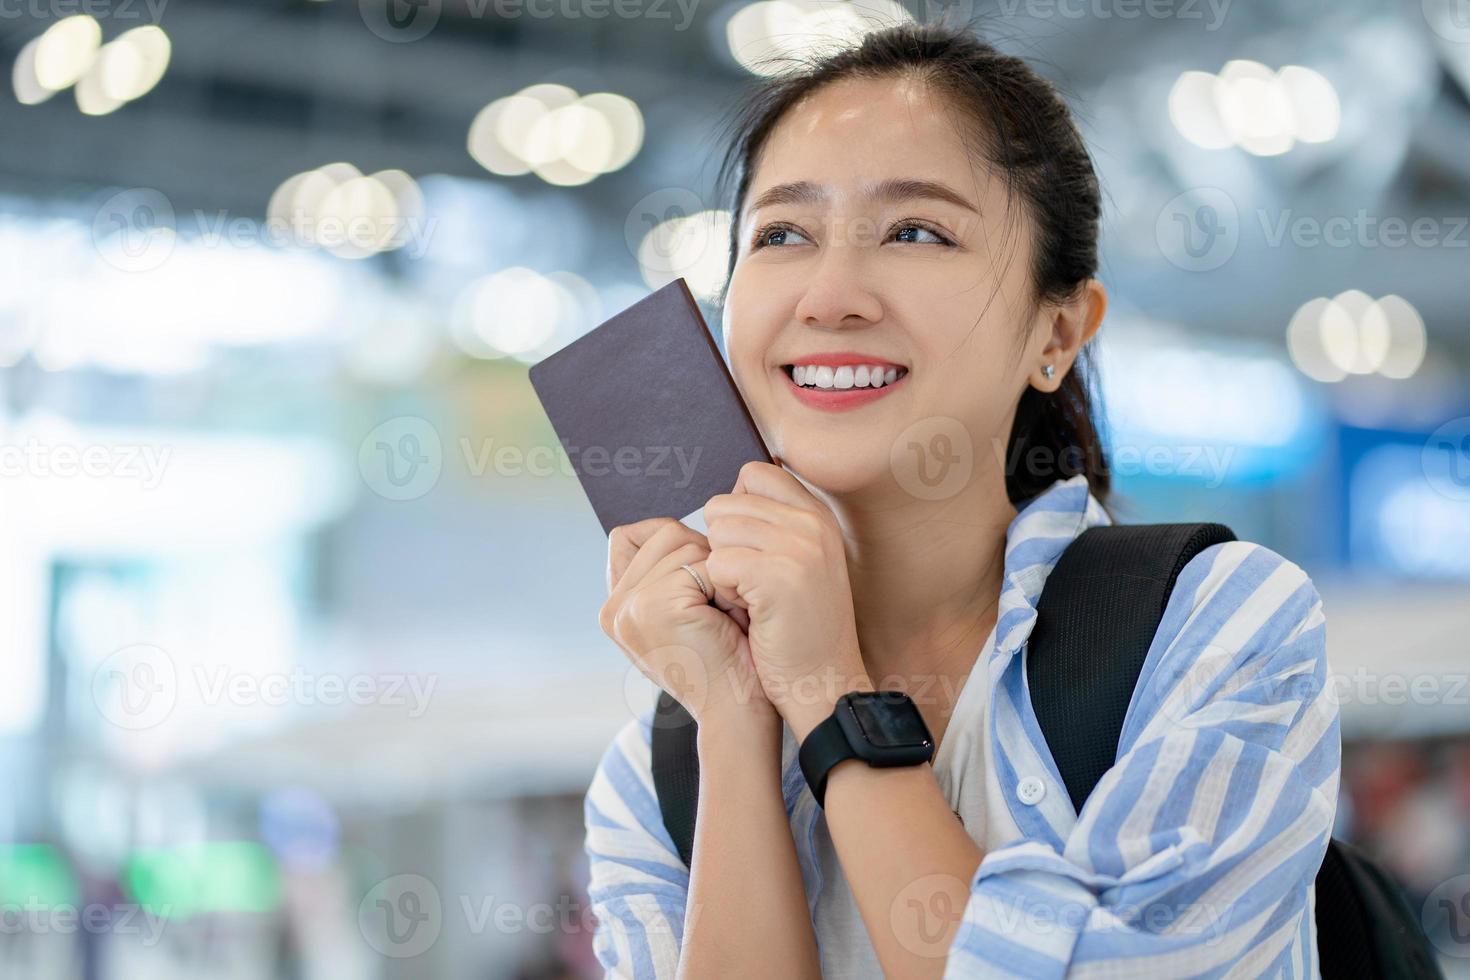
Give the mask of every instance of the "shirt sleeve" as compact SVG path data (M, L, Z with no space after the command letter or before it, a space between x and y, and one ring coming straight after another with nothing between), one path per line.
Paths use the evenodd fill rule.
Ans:
M947 962L946 978L1023 975L1028 977L1141 976L1314 976L1313 883L1329 840L1336 806L1341 750L1337 704L1326 665L1324 618L1319 594L1302 569L1265 547L1247 542L1228 542L1205 549L1183 568L1149 652L1123 728L1117 761L1095 788L1060 845L1030 836L987 852L977 870Z
M595 919L594 950L607 978L623 980L673 980L677 973L683 934L689 874L664 825L651 778L652 709L625 725L605 750L584 800L585 848L589 863L588 898Z

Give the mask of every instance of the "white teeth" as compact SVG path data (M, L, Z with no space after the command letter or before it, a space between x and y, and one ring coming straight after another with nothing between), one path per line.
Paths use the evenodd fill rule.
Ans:
M875 388L894 383L899 376L900 369L891 367L886 369L882 366L874 364L853 366L801 365L792 367L792 377L797 385L822 389L844 389L870 387Z

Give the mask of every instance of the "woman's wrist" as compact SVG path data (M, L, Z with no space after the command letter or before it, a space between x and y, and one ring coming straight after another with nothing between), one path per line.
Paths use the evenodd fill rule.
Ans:
M859 661L850 668L829 673L821 682L808 685L794 685L791 696L783 700L779 706L780 713L792 730L799 744L819 725L832 715L838 699L845 694L856 690L871 691L877 689Z
M752 757L763 749L773 749L780 755L782 717L771 704L762 697L748 701L726 701L709 703L701 714L697 734L697 748L701 757L728 749L741 756Z

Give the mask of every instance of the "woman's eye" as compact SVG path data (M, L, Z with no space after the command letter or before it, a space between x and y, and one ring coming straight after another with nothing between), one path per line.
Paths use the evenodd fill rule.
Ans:
M771 245L786 245L793 243L789 240L792 236L796 238L805 240L803 236L794 229L786 226L766 226L757 233L753 241L753 248L757 249Z
M926 239L915 237L905 237L900 239L909 243L924 244L939 244L948 245L952 243L949 239L924 225L910 223L898 226L896 234L902 236L910 233L914 236L930 236Z

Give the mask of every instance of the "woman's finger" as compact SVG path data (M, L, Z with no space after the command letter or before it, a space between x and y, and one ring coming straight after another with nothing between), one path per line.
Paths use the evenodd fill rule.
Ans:
M674 582L687 582L687 588L702 602L707 601L707 597L689 573L681 569L682 565L687 564L697 568L707 557L709 550L702 542L688 542L669 553L652 566L639 583L631 584L630 589L635 591L652 586L670 576L674 576ZM705 577L706 588L709 588L709 579Z
M714 583L707 567L707 557L690 564L698 573L713 594L710 604L729 615L744 632L749 629L749 617L745 605L733 589L720 587Z
M651 568L670 553L685 544L693 543L708 547L704 536L674 518L658 517L624 526L628 529L617 544L618 562L622 567L620 571L615 567L611 536L609 559L609 594L634 587L646 576Z
M743 464L732 493L754 493L780 501L803 510L816 510L824 506L791 472L777 465L760 461L754 461Z
M763 551L774 550L790 537L789 531L782 526L760 518L736 514L720 516L708 522L708 538L711 550L732 547L743 547Z
M775 524L780 524L809 519L812 512L766 496L744 492L713 495L705 504L702 513L707 527L716 520L730 515L762 520Z
M728 547L712 553L706 561L708 580L716 590L723 590L727 595L739 596L738 587L742 581L749 581L756 564L763 558L758 551L743 547ZM741 605L749 607L742 597Z

